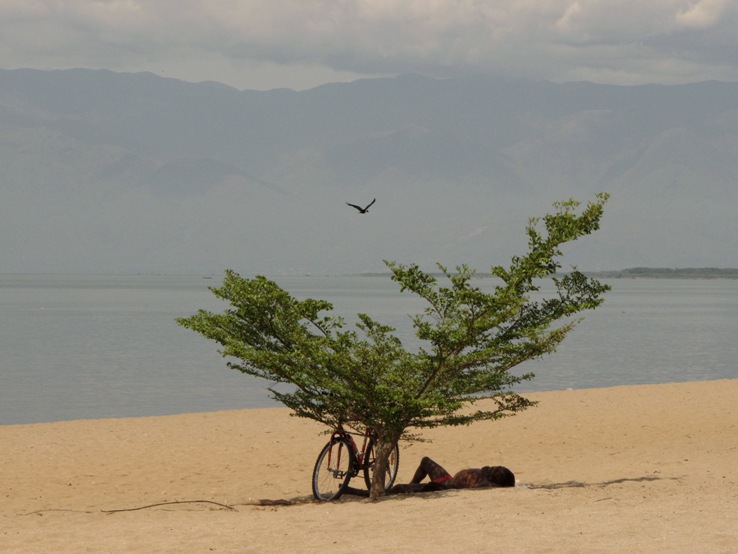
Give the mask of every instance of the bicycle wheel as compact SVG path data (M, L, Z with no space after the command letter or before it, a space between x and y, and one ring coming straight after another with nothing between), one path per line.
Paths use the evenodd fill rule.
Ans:
M312 483L313 494L316 500L323 501L336 500L341 496L347 487L356 463L355 456L349 443L343 439L335 439L326 444L317 459L314 469Z
M376 461L375 448L375 442L372 438L368 445L364 460L364 477L367 488L370 490L373 476L373 469ZM393 485L396 478L399 466L399 448L396 443L389 457L387 470L385 474L385 490L389 488Z

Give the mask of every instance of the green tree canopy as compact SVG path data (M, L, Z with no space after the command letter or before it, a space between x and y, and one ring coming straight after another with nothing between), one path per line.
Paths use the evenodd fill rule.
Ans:
M506 416L530 406L531 402L512 391L514 385L534 377L532 373L515 375L510 371L521 363L553 352L579 320L572 315L599 306L608 287L576 270L558 278L562 245L597 230L608 194L600 194L582 210L574 199L554 204L555 213L528 221L528 253L513 257L509 267L495 266L490 270L494 279L477 280L472 269L462 265L452 272L439 265L440 277L424 271L417 266L385 262L401 290L413 293L425 301L426 309L413 317L414 330L422 345L413 351L407 349L391 328L362 313L356 326L348 326L341 317L331 315L332 304L322 300L295 298L266 277L244 278L228 270L221 287L210 289L231 306L221 314L201 310L191 317L177 319L180 324L218 342L230 368L277 383L293 384L289 393L269 388L273 396L299 416L310 418L332 427L341 424L357 428L370 427L378 434L377 475L384 475L386 459L395 443L415 429L464 424ZM546 298L539 290L543 278L551 278L556 291ZM382 495L383 479L374 479L371 497ZM474 407L483 398L495 400L481 408Z

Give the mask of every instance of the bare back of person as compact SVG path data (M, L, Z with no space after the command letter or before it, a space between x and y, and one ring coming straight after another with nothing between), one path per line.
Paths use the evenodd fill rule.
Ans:
M515 485L515 478L513 473L508 469L502 466L485 466L481 468L472 468L460 470L453 476L436 462L428 457L424 457L409 484L396 485L386 492L390 494L421 492L449 489L484 488L493 487L511 487ZM421 482L427 477L431 480L427 483Z

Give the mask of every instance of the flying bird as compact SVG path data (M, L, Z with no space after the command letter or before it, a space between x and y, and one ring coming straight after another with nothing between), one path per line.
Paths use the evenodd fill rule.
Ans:
M366 214L369 209L376 201L376 197L367 206L363 208L360 206L346 202L346 204L358 210L360 214Z

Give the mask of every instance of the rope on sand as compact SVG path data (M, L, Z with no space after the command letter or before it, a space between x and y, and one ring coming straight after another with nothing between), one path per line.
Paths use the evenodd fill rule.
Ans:
M183 500L181 501L171 501L152 504L138 507L130 508L107 510L101 510L101 512L109 514L123 512L137 511L161 506L182 504L197 503L211 504L233 511L238 511L233 506L209 500Z
M182 500L180 501L172 501L156 503L138 507L108 510L101 510L102 513L111 514L115 513L136 511L170 505L194 503L210 504L232 511L238 511L235 506L208 500ZM276 499L264 499L238 504L242 506L290 506L312 502L312 498L300 498L292 500Z

